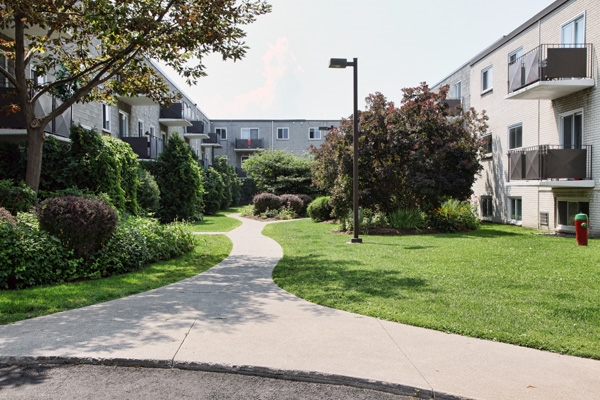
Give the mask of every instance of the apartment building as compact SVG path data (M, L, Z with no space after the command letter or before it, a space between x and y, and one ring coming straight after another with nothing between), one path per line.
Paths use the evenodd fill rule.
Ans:
M314 120L296 119L274 120L220 120L211 120L211 139L202 141L206 143L213 140L221 145L212 149L211 156L225 156L230 164L234 165L239 174L243 175L241 169L243 162L257 152L267 149L276 149L285 150L298 156L306 155L311 145L318 147L322 144L329 129L334 126L339 126L340 120Z
M596 0L557 0L533 17L474 57L435 86L450 85L450 97L460 98L465 107L473 107L478 111L485 110L489 118L489 131L483 138L487 154L482 161L484 169L474 186L474 197L478 200L481 219L514 224L557 232L574 233L573 216L581 211L589 215L590 236L600 236L600 187L596 185L600 169L600 158L592 152L600 150L600 91L597 87L599 65L597 51L600 41L600 3ZM457 84L463 90L457 92Z

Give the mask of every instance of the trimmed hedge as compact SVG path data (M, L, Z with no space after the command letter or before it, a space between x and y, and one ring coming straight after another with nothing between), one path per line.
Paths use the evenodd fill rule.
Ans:
M304 208L304 202L299 196L291 194L284 194L280 196L279 195L282 205L291 208L297 215L301 215Z
M282 206L282 201L280 197L271 193L261 193L253 196L253 203L255 211L258 214L266 212L268 210L277 210Z
M333 209L329 203L330 199L329 195L316 198L308 207L307 210L309 217L316 222L320 222L325 221L330 219L333 211Z

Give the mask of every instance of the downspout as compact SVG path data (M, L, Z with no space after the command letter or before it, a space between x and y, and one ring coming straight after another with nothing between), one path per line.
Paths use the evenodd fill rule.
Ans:
M271 150L273 150L274 146L274 122L272 119L271 136Z

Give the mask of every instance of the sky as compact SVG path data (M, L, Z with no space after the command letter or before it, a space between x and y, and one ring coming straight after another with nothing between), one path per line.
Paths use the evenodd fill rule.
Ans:
M205 57L208 76L200 79L196 86L190 87L173 72L165 68L165 72L192 98L210 119L338 119L352 115L353 104L353 69L328 69L329 58L358 58L358 93L360 110L365 108L364 98L371 93L380 92L399 105L402 98L402 88L418 86L421 81L433 86L478 53L523 23L550 4L553 0L303 0L269 0L273 12L259 17L254 23L243 28L247 32L246 43L250 48L242 61L222 61L220 54Z

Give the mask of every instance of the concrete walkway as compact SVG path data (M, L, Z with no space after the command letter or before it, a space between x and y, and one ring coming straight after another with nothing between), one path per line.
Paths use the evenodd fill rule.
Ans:
M421 397L492 399L600 399L600 361L571 357L498 343L474 339L393 323L318 306L295 297L276 286L271 279L271 271L282 256L282 248L271 239L262 236L263 222L243 219L243 225L226 234L233 242L232 254L217 266L195 277L145 293L84 308L0 326L0 363L63 362L108 363L185 368L213 371L226 371L313 381L323 381L375 388L402 394L417 394Z

